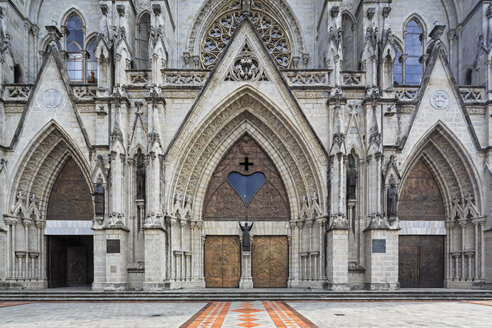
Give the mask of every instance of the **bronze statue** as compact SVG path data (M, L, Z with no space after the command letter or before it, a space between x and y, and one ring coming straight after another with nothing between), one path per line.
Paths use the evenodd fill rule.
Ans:
M105 193L104 188L101 181L97 181L96 185L92 194L94 197L94 205L95 215L100 216L105 214Z
M139 149L137 160L137 166L136 170L137 180L137 199L145 199L145 184L146 174L145 169L144 156Z
M252 222L249 226L247 222L246 222L243 227L239 221L239 225L242 231L242 250L245 251L250 251L251 242L250 233L251 228L252 230L253 224Z
M348 200L352 200L356 199L356 187L358 175L356 166L355 165L355 160L353 156L349 154L349 159L347 177L347 198Z
M390 187L387 192L387 213L388 217L397 216L397 211L398 193L395 182L391 183Z

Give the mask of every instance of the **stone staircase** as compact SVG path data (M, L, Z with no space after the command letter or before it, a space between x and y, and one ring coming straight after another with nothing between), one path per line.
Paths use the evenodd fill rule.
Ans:
M289 301L422 301L457 300L492 300L492 290L460 290L438 289L402 289L395 291L356 291L342 292L302 289L211 289L191 290L147 291L102 291L59 289L47 289L45 290L8 290L0 291L0 301L56 302L60 301L71 302L150 302L215 301L276 300Z

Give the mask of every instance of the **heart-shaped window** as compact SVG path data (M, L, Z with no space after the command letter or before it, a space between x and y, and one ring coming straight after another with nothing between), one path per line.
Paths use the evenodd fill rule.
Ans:
M250 175L244 175L238 172L231 172L228 176L228 180L230 184L235 190L244 202L246 206L250 203L254 196L263 185L265 182L266 178L264 174L260 172L257 172Z

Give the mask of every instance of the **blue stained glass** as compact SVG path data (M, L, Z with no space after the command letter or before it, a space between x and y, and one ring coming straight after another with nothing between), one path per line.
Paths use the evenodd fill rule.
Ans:
M236 191L239 195L245 204L245 205L249 205L254 196L257 192L263 185L265 182L266 178L264 174L260 172L255 173L250 175L244 175L238 172L231 172L228 176L228 180L230 184Z
M408 56L405 63L405 84L411 85L415 85L420 84L422 72L422 67L419 61L423 51L421 38L422 32L421 28L415 20L411 20L406 26L405 45L405 50Z
M402 84L402 65L400 61L401 53L401 51L399 47L397 45L396 50L396 52L394 64L394 83L395 85L399 85Z

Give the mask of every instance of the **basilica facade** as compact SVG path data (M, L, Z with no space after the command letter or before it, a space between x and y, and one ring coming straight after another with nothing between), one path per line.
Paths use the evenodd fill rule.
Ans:
M327 290L421 288L487 288L492 286L492 105L492 1L418 0L13 0L0 3L0 288L46 288L89 284L93 290L159 290L181 288L318 288Z

